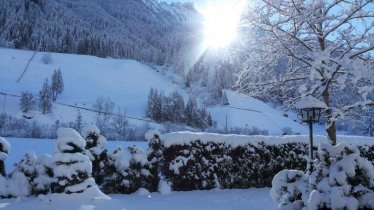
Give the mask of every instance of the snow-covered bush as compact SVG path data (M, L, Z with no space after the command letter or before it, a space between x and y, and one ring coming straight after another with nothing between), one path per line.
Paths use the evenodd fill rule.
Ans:
M109 164L106 170L104 181L101 187L104 193L131 193L136 192L139 188L144 188L152 192L157 191L158 181L158 174L153 174L151 173L158 170L151 170L152 165L148 159L148 152L142 150L134 146L130 146L125 151L121 146L108 155Z
M274 176L272 183L272 188L270 192L270 195L273 201L277 203L279 208L289 210L294 210L301 209L304 205L303 201L303 197L307 196L309 188L308 178L303 171L293 170L284 169Z
M28 154L27 152L17 165L16 163L14 171L10 174L10 181L9 186L10 194L15 197L19 196L23 196L30 195L32 192L32 188L31 183L33 182L37 175L36 166L37 161L37 157L35 153L33 152L29 152ZM23 189L21 192L19 188ZM14 187L14 186L18 186L19 187Z
M335 146L328 144L321 144L318 149L318 155L315 169L308 178L312 188L312 190L306 205L309 209L320 209L324 208L333 209L374 209L374 169L373 164L366 159L360 156L359 150L355 147L348 146L343 144L339 144Z
M82 133L83 138L86 140L86 144L84 154L85 154L89 157L92 162L92 175L98 185L100 185L103 183L105 167L107 166L108 160L108 156L106 148L107 141L105 137L101 135L100 136L100 131L96 126L90 125L88 125L83 128Z
M32 194L36 195L43 194L47 194L51 192L51 184L54 180L54 176L53 171L54 165L52 156L48 155L43 155L37 159L36 166L36 175L35 179L31 182L32 190Z
M372 163L365 158L361 157L357 147L349 146L341 143L335 146L325 143L321 143L318 149L318 155L315 164L314 170L310 173L305 174L301 171L287 170L283 170L274 177L271 193L273 201L278 203L280 208L287 209L306 209L310 210L327 209L339 210L340 209L374 209L374 167Z
M92 164L89 158L81 153L84 149L86 145L85 140L81 137L79 133L74 130L70 128L59 128L57 132L58 137L56 144L56 150L53 158L55 165L53 169L54 180L51 185L51 189L53 193L78 193L82 192L87 188L95 186L95 180L91 177L92 169Z
M5 164L4 162L5 160L8 156L10 149L10 145L8 141L4 138L0 137L0 176L5 176Z
M148 151L147 158L149 162L149 171L152 176L148 178L149 182L149 187L152 192L156 189L159 184L159 178L158 174L162 173L161 172L160 169L162 166L164 161L163 158L163 146L161 143L161 138L160 140L161 135L159 131L155 130L151 130L151 131L146 132L145 137L148 141L148 145L149 147Z
M10 145L8 141L4 138L0 137L0 197L7 197L8 195L7 182L5 168L5 164L4 162L5 160L8 156L10 149Z
M25 154L23 158L16 164L14 170L8 175L6 180L3 176L0 180L2 188L0 194L3 197L13 197L26 196L33 195L46 194L50 192L50 186L52 182L53 173L51 173L53 165L52 164L52 157L48 155L43 156L38 159L34 152L30 152Z

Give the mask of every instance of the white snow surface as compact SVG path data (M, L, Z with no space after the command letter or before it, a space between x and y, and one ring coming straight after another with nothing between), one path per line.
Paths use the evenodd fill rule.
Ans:
M317 108L326 109L328 108L324 102L320 101L312 96L310 95L307 96L302 98L297 102L293 105L298 109L313 108Z
M78 132L71 128L59 128L57 131L57 136L56 148L56 152L62 152L66 150L69 150L67 151L74 149L72 146L68 145L68 143L71 143L80 148L84 148L86 144L86 142L81 136Z
M234 147L242 145L251 144L255 146L259 143L264 142L270 145L277 145L287 143L299 142L308 143L309 141L309 135L296 135L274 136L261 136L231 135L226 135L211 133L195 132L197 133L185 131L183 132L174 132L162 135L161 140L164 146L168 147L172 145L179 145L188 144L193 141L198 140L202 141L203 143L212 142L222 143L229 144ZM355 145L374 145L374 137L352 136L337 136L337 142L344 142L348 144ZM314 143L317 147L321 142L326 142L328 141L326 136L316 135L314 138Z
M161 179L158 186L158 192L165 195L170 194L171 194L172 190L170 184L166 181L162 179Z
M145 139L149 141L153 139L156 135L159 137L161 137L161 135L159 131L157 130L150 130L146 132L145 135Z
M159 193L141 194L136 193L129 195L104 195L97 190L97 188L91 187L82 193L76 194L54 194L36 197L25 197L17 199L4 199L0 200L0 208L6 210L22 210L26 209L31 210L86 210L177 210L243 210L256 210L260 209L273 210L277 210L276 205L271 200L268 194L270 189L266 188L238 190L215 190L205 191L173 192L172 194L164 195Z
M20 81L16 83L34 52L23 50L0 48L0 93L20 95L22 91L28 91L37 97L45 78L50 78L55 69L61 69L64 82L64 92L58 96L57 101L53 107L53 112L44 115L37 111L37 106L30 114L37 122L53 124L57 120L64 122L74 121L78 113L76 108L64 106L60 103L92 109L98 97L110 97L116 106L126 111L130 125L143 125L146 121L140 121L133 118L146 118L145 114L148 95L152 86L167 95L176 90L181 93L186 102L189 96L183 88L185 83L181 80L177 80L178 76L169 71L164 72L161 68L157 69L135 61L123 59L100 58L92 56L56 53L51 53L52 62L46 65L40 60L46 52L37 52ZM296 133L303 133L307 134L308 130L305 125L301 125L294 114L288 113L289 117L284 117L283 112L257 99L241 94L237 94L231 91L226 91L230 106L220 106L208 107L208 111L211 112L213 118L217 123L217 128L224 129L226 125L226 115L228 128L234 127L247 128L256 127L263 130L268 130L270 134L279 135L284 127L290 127ZM22 118L22 113L19 107L19 98L0 94L0 111ZM80 112L84 121L90 124L95 122L96 113L81 108ZM324 132L323 126L316 126L315 132ZM152 127L158 128L159 124L151 123Z
M81 133L84 138L86 138L89 134L93 133L92 134L100 135L100 131L98 127L94 125L86 125L82 128L82 132Z

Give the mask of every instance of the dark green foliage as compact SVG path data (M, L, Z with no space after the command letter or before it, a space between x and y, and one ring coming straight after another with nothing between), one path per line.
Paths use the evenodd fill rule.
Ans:
M139 188L144 188L152 192L157 191L158 181L159 183L158 172L157 167L155 167L154 162L149 161L149 158L145 152L139 149L134 146L131 146L125 152L122 148L118 148L112 152L109 156L109 163L105 173L104 181L101 188L104 193L123 193L127 194L136 192Z
M97 129L93 129L89 130L88 128L84 128L85 130L83 136L85 138L86 144L84 154L86 154L90 159L92 163L92 176L95 180L96 184L100 186L103 183L105 174L104 175L105 169L108 165L108 152L106 148L105 147L106 143L106 139L104 136L100 135L100 133L99 129L95 127Z
M1 176L5 176L5 165L4 161L0 161L0 174Z
M285 168L290 168L302 170L306 169L306 162L303 156L307 154L307 145L302 143L292 143L276 145L268 145L262 142L257 145L248 144L243 146L233 147L227 144L210 142L206 143L196 140L187 145L173 145L164 149L163 154L164 161L162 169L162 173L168 181L172 182L173 190L177 191L210 189L218 187L226 189L233 188L269 187L273 177L276 173Z
M163 167L161 167L161 172L172 185L174 191L203 190L219 187L225 189L240 188L263 187L270 187L273 177L280 171L284 169L306 170L306 161L304 157L308 152L308 145L304 143L288 143L276 145L268 144L261 142L257 144L249 144L233 147L227 144L211 142L205 143L198 140L182 145L172 145L163 149ZM359 146L360 153L374 164L374 146Z
M61 176L57 177L57 180L51 184L52 193L65 193L69 194L74 193L66 189L69 186L80 184L86 180L90 177L88 173L83 171L78 171L70 178L69 178L65 176ZM65 166L70 166L79 162L77 161L73 161L69 163L65 162L56 162L56 166L64 165ZM84 189L74 192L76 193L80 193L84 191ZM66 184L60 184L62 183L68 183ZM90 187L92 186L87 186Z

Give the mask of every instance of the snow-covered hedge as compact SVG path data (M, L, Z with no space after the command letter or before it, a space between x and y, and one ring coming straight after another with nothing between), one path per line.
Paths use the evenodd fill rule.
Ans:
M267 136L251 136L229 135L183 132L176 132L161 136L161 143L163 150L163 164L161 168L162 173L165 177L172 185L172 190L190 190L220 188L239 188L262 187L270 187L273 178L280 170L287 169L305 170L306 166L305 156L307 155L308 147L308 136L285 136L281 137ZM338 139L347 143L356 145L360 145L363 155L367 155L372 162L374 160L371 156L374 151L374 141L372 138L358 137L339 137ZM316 145L327 140L320 135L315 138Z
M146 189L151 192L159 191L165 193L183 190L197 190L217 188L233 188L270 187L274 176L279 172L275 179L278 184L274 189L273 199L288 206L304 207L303 196L309 196L306 186L310 181L305 176L306 160L308 136L285 136L281 137L261 136L247 136L181 132L162 135L157 131L148 131L145 138L149 141L149 148L145 150L136 147L118 148L111 152L107 151L105 147L106 141L94 125L83 129L82 136L72 129L64 128L58 130L58 138L56 142L55 154L38 157L33 153L29 153L18 163L13 171L4 176L0 175L0 197L12 197L54 193L78 193L92 187L97 188L96 184L106 193L132 193L142 189ZM374 139L361 137L339 137L338 139L352 145L357 145L359 150L352 150L352 162L359 152L374 164ZM6 158L9 151L9 144L1 137L0 142L1 146L0 157ZM320 170L314 177L316 187L326 177L325 170ZM324 153L334 157L333 162L341 157L327 149ZM321 155L322 149L319 153L319 164L325 165L329 163ZM316 145L322 142L327 142L325 138L318 136L315 139ZM367 194L357 200L366 200L373 194ZM348 182L358 183L363 181L349 178ZM364 194L359 188L355 188L355 193ZM313 203L317 205L330 205L328 200L322 204ZM322 190L318 190L322 197L326 197ZM356 162L359 167L363 162ZM340 170L338 166L330 166L336 168ZM290 171L283 169L295 169Z
M151 192L157 191L159 182L159 178L158 165L160 162L161 151L159 147L160 146L159 133L149 132L145 135L149 140L149 147L152 149L145 151L135 146L128 147L126 150L121 147L116 149L108 155L108 164L105 170L105 177L102 186L101 185L103 192L110 193L134 193L140 189L144 188Z

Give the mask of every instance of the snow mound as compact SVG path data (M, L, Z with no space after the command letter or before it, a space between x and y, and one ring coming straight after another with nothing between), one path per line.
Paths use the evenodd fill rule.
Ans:
M135 194L140 195L146 196L150 195L150 193L147 189L143 188L138 189L135 193Z
M165 180L161 179L158 186L158 192L165 195L170 194L172 190L171 191L171 187Z
M310 95L308 95L297 102L293 105L298 109L304 109L314 107L312 108L316 108L327 109L328 108L324 102L320 101L312 96Z
M56 144L56 152L62 152L60 153L69 152L74 152L78 151L79 152L83 150L86 144L86 142L81 136L78 132L71 128L59 128L57 131L57 136L58 136Z
M149 141L155 138L157 138L161 137L161 135L159 131L157 130L150 130L146 132L145 135L145 139Z
M7 158L10 151L10 146L9 142L5 139L6 138L0 137L0 161L4 161Z
M46 195L39 195L39 203L44 204L48 204L49 209L70 209L65 206L69 206L72 207L76 206L76 208L69 208L72 209L79 209L83 206L90 206L88 205L95 206L101 203L105 203L111 200L111 198L100 191L100 189L96 186L94 186L87 189L83 192L79 194L66 194L54 193Z
M86 138L91 134L100 135L100 131L98 127L94 125L87 125L83 127L82 132L81 132L83 137Z

